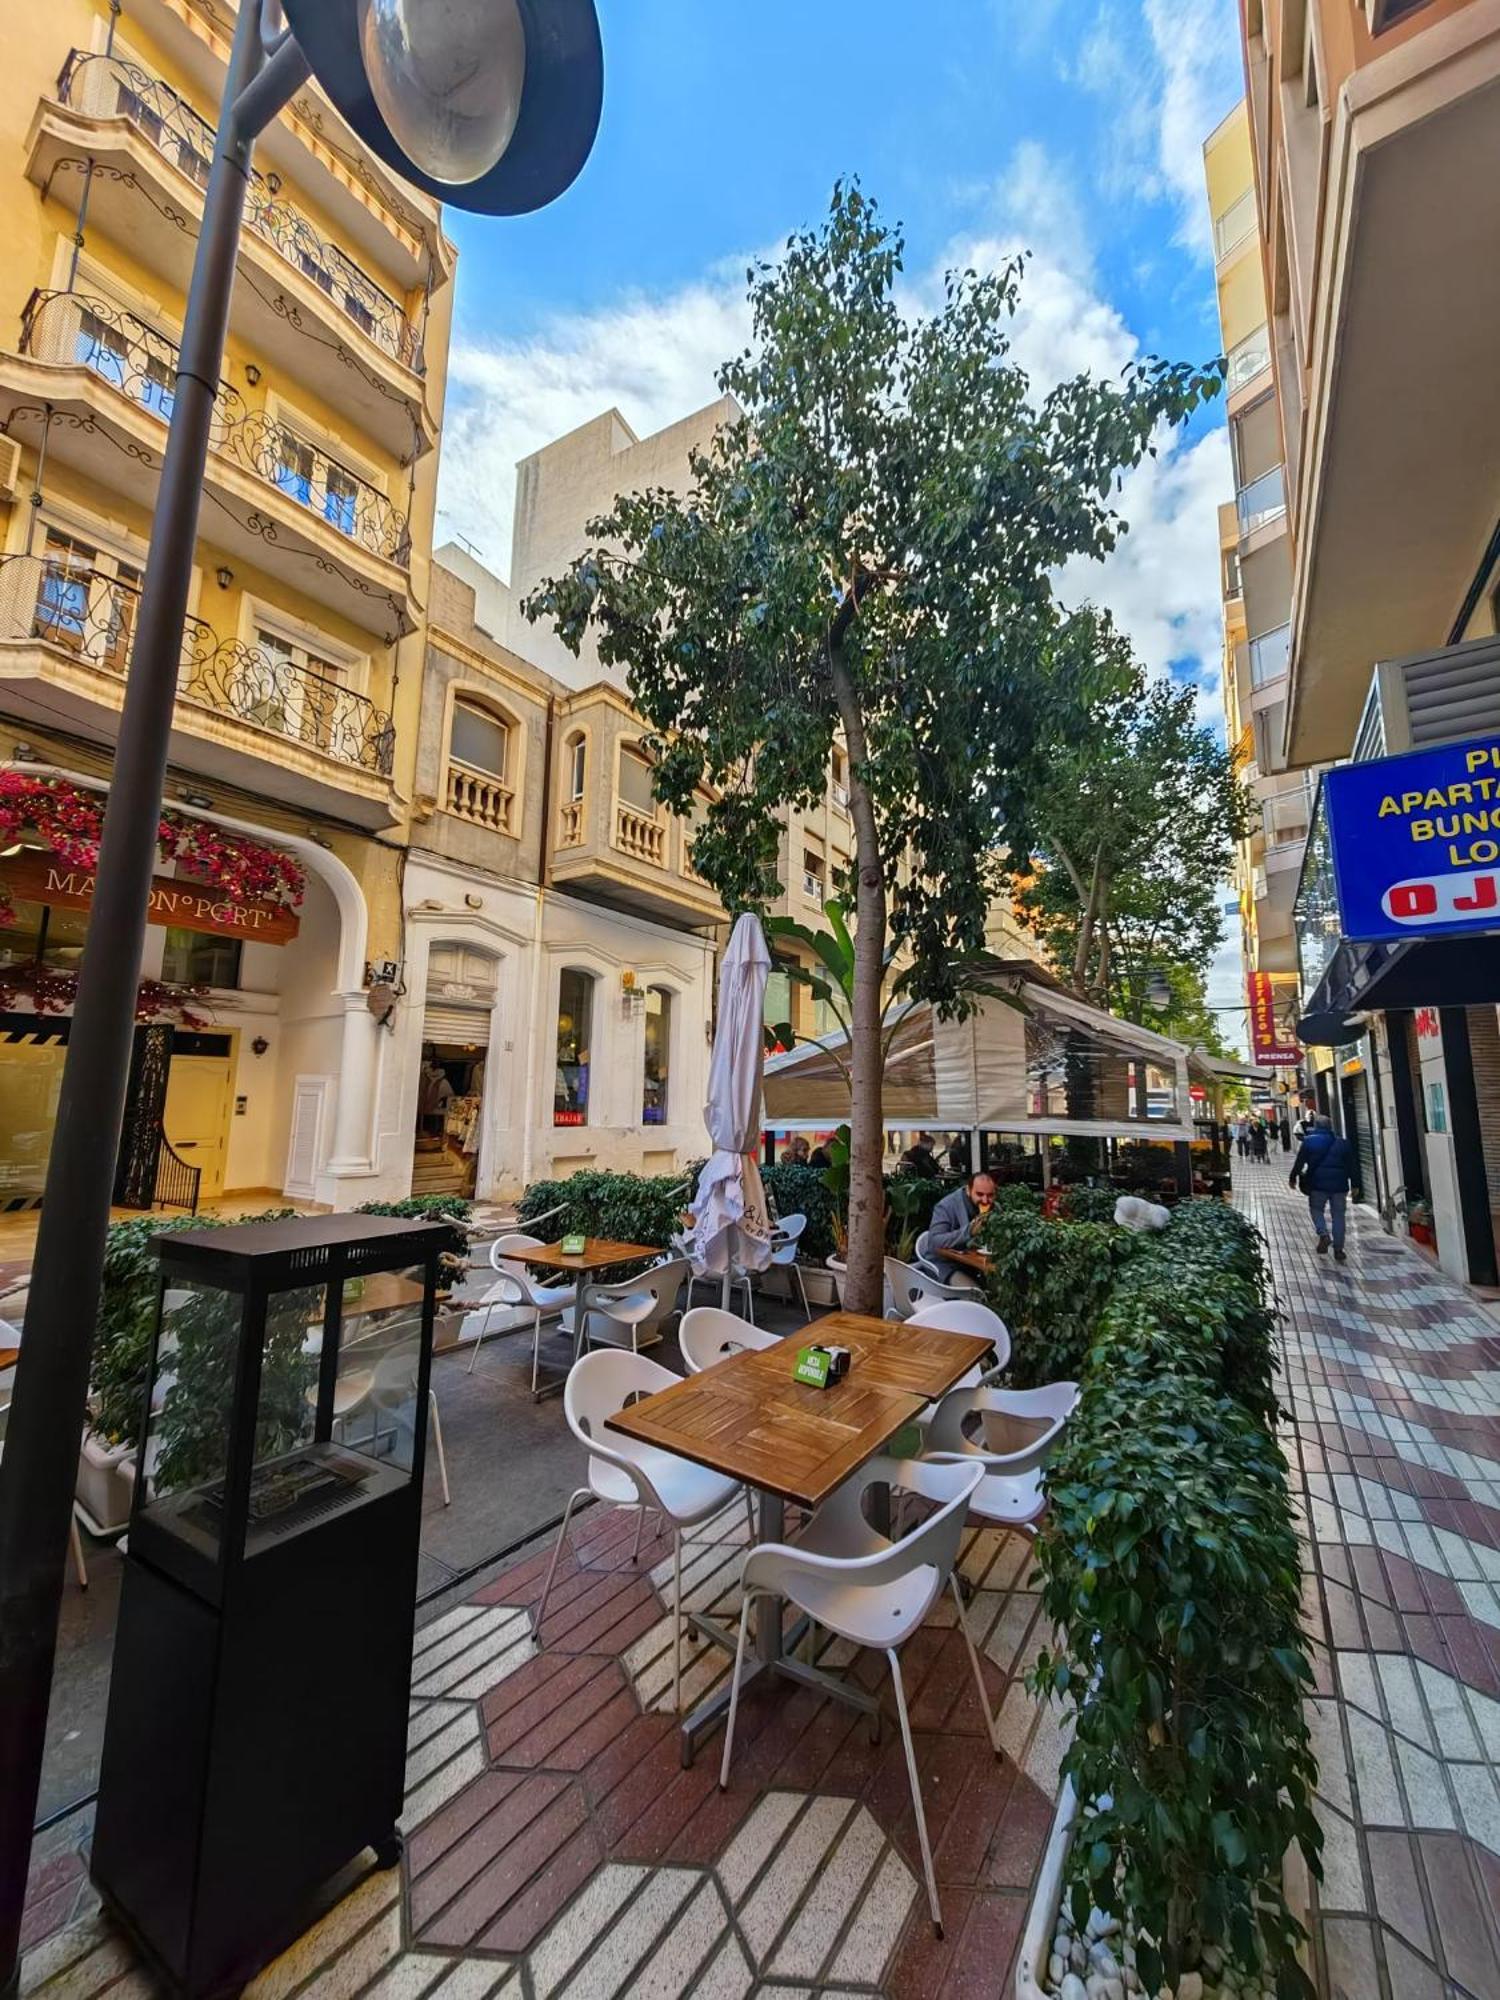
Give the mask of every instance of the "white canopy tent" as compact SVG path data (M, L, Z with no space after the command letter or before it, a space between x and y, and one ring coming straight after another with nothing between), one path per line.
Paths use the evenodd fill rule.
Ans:
M976 1010L963 1020L943 1021L925 1001L903 1009L889 1033L883 1100L886 1129L922 1128L1141 1140L1167 1144L1190 1141L1188 1051L1183 1044L1079 1002L1032 961L992 960L984 971ZM778 1130L815 1130L848 1120L849 1094L843 1068L846 1038L840 1030L769 1059L765 1069L765 1124ZM1161 1080L1148 1094L1142 1083L1148 1069Z

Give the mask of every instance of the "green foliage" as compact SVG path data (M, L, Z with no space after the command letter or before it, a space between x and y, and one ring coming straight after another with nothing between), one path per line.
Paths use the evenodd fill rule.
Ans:
M1295 1840L1317 1875L1321 1838L1311 1807L1316 1770L1301 1704L1312 1683L1300 1621L1301 1566L1283 1459L1270 1426L1273 1316L1265 1306L1263 1252L1254 1231L1234 1210L1205 1201L1181 1204L1164 1233L1137 1238L1098 1317L1082 1376L1082 1399L1047 1470L1049 1508L1037 1544L1045 1616L1060 1635L1035 1666L1033 1688L1061 1699L1075 1725L1064 1763L1085 1810L1069 1862L1075 1911L1092 1903L1134 1922L1143 1986L1174 1983L1204 1944L1216 1944L1243 1970L1257 1969L1284 1994L1311 1993L1293 1955L1301 1931L1282 1894L1282 1856ZM1060 1223L1063 1232L1083 1233L1096 1225Z
M783 1162L762 1168L762 1177L777 1214L783 1217L801 1213L807 1217L807 1225L800 1239L799 1257L820 1264L836 1250L833 1229L833 1197L829 1188L826 1169Z
M1248 805L1229 753L1197 719L1195 690L1171 681L1148 681L1107 616L1093 617L1093 644L1113 670L1113 688L1079 714L1069 739L1053 751L1051 784L1027 804L1028 816L1010 827L1010 852L1023 858L1017 897L1062 978L1099 1005L1115 1005L1128 1019L1147 1019L1146 988L1163 961L1175 969L1183 988L1181 1000L1201 1011L1201 983L1223 934L1217 884L1228 874L1235 841L1247 830Z
M1108 1187L1097 1187L1081 1183L1067 1189L1061 1198L1060 1210L1069 1220L1111 1224L1119 1197L1117 1191Z
M1117 674L1058 598L1056 579L1070 559L1102 560L1126 527L1112 504L1122 475L1222 386L1224 368L1137 361L1110 383L1079 375L1038 397L1009 348L1025 262L950 275L938 309L923 317L898 295L904 242L854 183L836 186L825 225L793 236L779 261L749 273L753 346L720 369L718 384L740 409L691 460L688 489L624 495L586 530L592 543L562 575L541 582L522 607L576 652L591 632L604 666L624 668L630 697L654 733L656 796L694 824L693 864L733 912L774 902L785 810L822 803L835 741L846 748L857 920L851 1045L850 1296L856 1305L878 1298L881 1239L881 988L893 943L909 963L908 993L962 1011L962 966L983 947L1001 827L1026 820L1026 801L1055 786L1051 749Z
M578 1172L565 1179L536 1182L528 1187L517 1209L518 1219L528 1232L551 1243L572 1232L665 1249L679 1228L679 1218L689 1199L682 1175L647 1176L591 1169ZM531 1224L558 1206L563 1212Z
M1119 1264L1134 1251L1138 1238L1111 1225L1043 1217L1040 1211L1015 1203L993 1209L979 1231L978 1242L992 1260L985 1282L987 1300L1005 1321L1013 1342L1009 1378L1013 1386L1025 1388L1056 1381L1082 1379L1099 1318L1111 1293Z
M1042 1208L1042 1195L1035 1189L1025 1182L1010 1182L997 1187L994 1209L996 1214L1040 1215Z
M938 1201L958 1184L954 1179L929 1176L898 1168L884 1183L887 1209L886 1246L888 1253L908 1263L914 1254L916 1240L930 1225L933 1211Z
M159 1260L152 1247L155 1238L185 1231L233 1226L233 1222L286 1219L296 1211L286 1209L237 1218L181 1216L168 1220L150 1216L111 1225L107 1233L100 1304L91 1365L89 1423L90 1431L109 1445L136 1442L144 1408L159 1279Z
M830 1226L836 1253L841 1259L846 1256L847 1246L851 1168L851 1141L850 1128L843 1124L824 1145L830 1165L822 1171L829 1202Z
M189 1284L167 1323L176 1345L171 1379L155 1429L159 1448L153 1474L159 1492L176 1492L224 1474L238 1367L241 1306L238 1296ZM262 1345L253 1446L255 1462L280 1455L310 1435L312 1412L307 1393L316 1384L320 1360L303 1346L312 1327L322 1323L326 1301L326 1287L318 1285L276 1293L269 1306Z
M468 1237L464 1226L472 1215L473 1203L466 1198L450 1194L434 1194L389 1201L372 1201L360 1205L354 1212L407 1219L452 1221L456 1226L449 1230L447 1241L439 1257L439 1287L445 1288L461 1281L467 1266Z

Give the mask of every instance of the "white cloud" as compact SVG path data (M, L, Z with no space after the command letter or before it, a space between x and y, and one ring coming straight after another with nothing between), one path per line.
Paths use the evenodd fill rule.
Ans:
M452 352L450 409L443 443L440 536L461 533L501 574L508 572L515 462L614 404L641 436L681 418L713 398L716 367L750 337L741 258L672 293L629 297L584 314L557 317L525 343L461 339ZM1220 600L1216 503L1232 490L1225 432L1220 427L1188 446L1171 436L1126 479L1116 505L1131 527L1107 563L1069 565L1060 584L1065 600L1107 604L1153 674L1191 662L1204 720L1219 726ZM1036 246L1022 281L1011 351L1039 393L1083 370L1113 379L1140 354L1138 339L1098 286L1087 228L1069 179L1039 145L1019 146L1007 173L988 196L987 228L953 242L931 268L908 280L911 309L933 309L947 268L998 269L1023 247Z
M1157 169L1179 205L1178 241L1206 257L1212 254L1202 158L1202 144L1242 91L1243 76L1237 28L1238 10L1218 0L1144 0L1144 13L1158 67L1157 122Z
M516 464L520 459L615 405L637 433L644 436L714 400L716 368L747 343L750 331L742 259L664 297L632 296L588 313L557 316L528 341L490 343L470 335L455 342L449 363L449 399L442 446L439 540L457 533L477 548L483 561L503 575L509 572Z

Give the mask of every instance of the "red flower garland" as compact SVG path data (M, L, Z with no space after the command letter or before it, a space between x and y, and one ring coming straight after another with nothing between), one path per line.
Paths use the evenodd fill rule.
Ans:
M176 861L188 875L219 887L239 901L273 901L294 908L302 903L306 880L298 863L288 854L201 820L166 811L161 815L158 837L163 859ZM55 777L37 777L15 770L0 773L0 842L8 843L24 830L37 833L51 850L73 866L92 872L96 866L106 804L106 797ZM0 893L0 924L13 921L13 909Z

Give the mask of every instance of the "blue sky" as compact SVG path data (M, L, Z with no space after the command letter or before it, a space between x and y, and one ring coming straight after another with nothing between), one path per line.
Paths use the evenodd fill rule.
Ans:
M1202 361L1219 350L1200 147L1242 91L1234 0L881 0L600 0L606 55L606 101L598 145L576 187L541 215L503 223L448 215L460 255L440 490L439 538L460 533L499 574L508 572L514 463L522 456L613 403L641 435L711 400L715 365L745 341L744 265L823 213L834 178L853 172L907 232L907 288L918 306L948 266L998 262L1022 245L1032 252L1014 348L1039 386L1085 366L1112 375L1141 352ZM1110 562L1063 578L1067 594L1108 602L1151 667L1198 683L1204 719L1218 722L1219 606L1215 503L1232 495L1221 407L1215 406L1129 480L1121 505L1132 530Z

